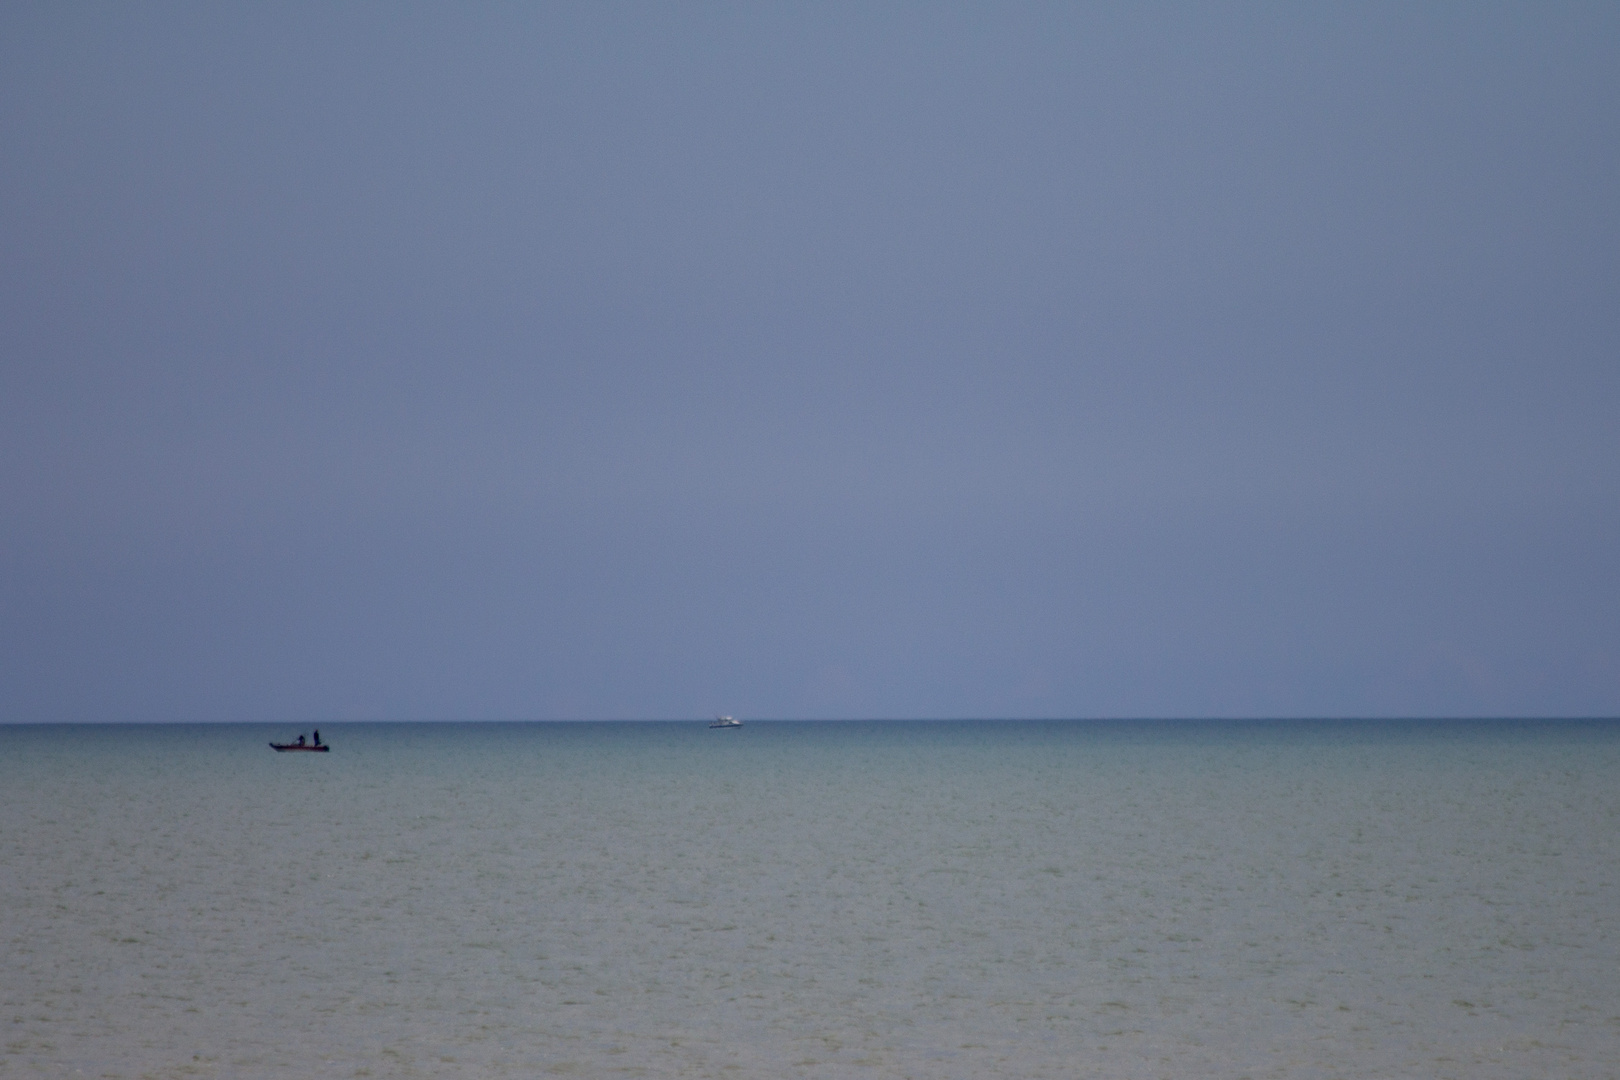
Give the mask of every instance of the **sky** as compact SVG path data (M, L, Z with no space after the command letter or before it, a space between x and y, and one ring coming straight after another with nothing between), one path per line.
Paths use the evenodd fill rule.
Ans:
M939 717L1610 716L1620 714L1620 12L1615 4L57 4L0 5L0 721Z

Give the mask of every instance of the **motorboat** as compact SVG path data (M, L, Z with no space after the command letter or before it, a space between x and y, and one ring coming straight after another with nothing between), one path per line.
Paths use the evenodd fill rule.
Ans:
M730 716L717 716L713 722L707 726L711 729L734 729L743 727L741 720L737 720Z

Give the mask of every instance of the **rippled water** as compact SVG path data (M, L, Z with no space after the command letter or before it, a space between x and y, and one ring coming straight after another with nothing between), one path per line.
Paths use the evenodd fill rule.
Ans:
M244 726L0 727L1 1076L139 1076L1152 1077L1617 1077L1620 1063L1620 724L1613 723L754 723L735 733L682 724L327 725L330 755L275 755L264 743L292 731Z

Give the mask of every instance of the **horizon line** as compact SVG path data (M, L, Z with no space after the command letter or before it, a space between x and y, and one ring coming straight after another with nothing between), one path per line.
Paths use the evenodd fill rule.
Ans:
M1299 715L1269 714L1265 715L1108 715L1086 716L1005 716L743 717L749 723L972 723L995 722L1013 723L1184 722L1389 722L1620 721L1620 716L1593 714L1389 714ZM512 717L496 718L458 717L243 719L230 718L13 720L0 718L0 727L63 725L97 726L176 725L256 725L443 724L703 723L713 718L708 715L676 717Z

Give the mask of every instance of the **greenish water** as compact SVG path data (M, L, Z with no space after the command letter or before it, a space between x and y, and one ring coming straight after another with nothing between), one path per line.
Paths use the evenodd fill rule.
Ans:
M760 723L713 733L702 724L321 725L330 755L276 755L265 744L297 729L244 726L0 726L1 1076L890 1077L1615 1077L1620 1065L1620 724L1609 722L1300 722Z

